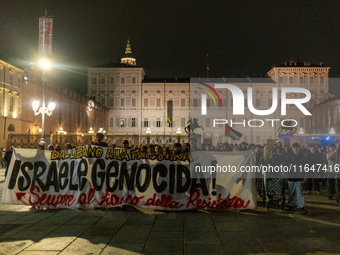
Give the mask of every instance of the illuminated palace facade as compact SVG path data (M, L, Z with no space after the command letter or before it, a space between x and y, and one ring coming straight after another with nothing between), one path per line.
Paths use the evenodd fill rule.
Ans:
M0 123L2 132L0 138L0 147L8 147L11 141L9 137L15 135L16 143L23 147L32 147L23 142L24 138L20 138L20 135L36 135L39 140L42 126L42 122L41 114L35 117L32 107L33 100L39 100L41 107L42 93L42 73L29 68L22 70L4 61L0 60L0 80L1 84L0 91ZM60 84L49 78L46 79L45 92L46 106L51 99L56 103L56 107L51 116L45 116L45 136L47 144L53 141L49 140L50 135L59 135L62 128L62 135L79 135L88 133L90 129L97 130L108 126L108 108L95 101Z
M24 71L4 61L0 60L0 81L1 85L0 90L0 128L1 132L0 139L0 147L6 147L7 138L9 133L21 133L22 129L21 115L22 111L22 82L24 75Z
M108 132L117 135L145 135L146 131L151 131L151 142L166 144L170 142L172 137L176 137L178 129L185 135L184 128L190 119L191 114L200 107L202 90L195 90L190 92L190 78L145 78L145 72L143 67L137 65L136 59L133 57L130 45L128 40L125 54L120 63L112 63L88 68L88 96L109 108L109 121ZM328 83L328 77L329 67L325 67L323 63L316 65L306 62L302 63L290 61L280 65L273 66L267 73L267 79L256 79L250 78L238 79L235 84L244 92L245 98L247 98L247 87L253 87L253 103L255 108L261 110L269 109L272 104L272 88L277 86L280 98L281 87L302 87L307 89L311 92L312 98L304 107L308 108L329 98ZM215 145L219 142L234 142L224 136L224 127L213 128L213 118L225 118L234 122L253 119L287 119L280 115L281 109L279 101L277 110L271 115L265 117L252 115L249 111L245 101L245 117L233 116L232 106L233 102L231 93L226 90L217 90L222 99L223 108L219 104L215 106L208 100L208 110L216 107L226 113L225 115L213 116L213 114L202 116L198 119L199 124L203 126L204 130L197 130L202 136L202 143L211 143ZM271 123L266 122L262 128L252 128L235 125L236 130L243 134L240 142L244 141L248 143L261 143L265 139L276 139L278 135L279 122L275 122L275 127L270 127ZM287 105L287 118L294 118L298 123L297 128L305 128L305 118L301 111L294 106ZM173 124L167 123L167 101L173 101ZM298 98L302 95L290 93L287 98ZM186 141L182 138L181 142Z

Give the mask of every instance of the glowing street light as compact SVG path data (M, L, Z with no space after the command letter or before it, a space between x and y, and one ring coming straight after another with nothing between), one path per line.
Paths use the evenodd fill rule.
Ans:
M178 143L180 143L180 137L181 133L182 133L180 128L178 128L176 132L178 136Z
M151 132L150 128L147 128L147 132L146 130L147 136L147 145L151 144L150 143L150 136Z
M45 106L45 87L46 79L45 70L49 68L50 64L46 59L42 59L39 64L43 71L42 79L43 81L43 88L42 93L43 91L42 101L42 105L39 109L39 102L36 100L33 102L32 107L34 111L34 114L37 115L41 114L42 116L42 125L41 140L39 144L45 145L44 124L45 126L45 113L49 116L51 116L53 111L55 108L56 104L52 101L49 102L48 107Z
M336 133L333 127L332 127L329 133L330 134L332 135Z
M50 68L51 64L50 63L47 59L44 59L40 60L39 64L41 68L45 70L49 68Z

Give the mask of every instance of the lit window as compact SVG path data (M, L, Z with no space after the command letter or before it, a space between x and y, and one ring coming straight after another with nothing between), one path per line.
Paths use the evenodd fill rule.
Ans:
M121 118L120 121L120 127L125 127L125 118Z
M10 97L10 110L9 111L13 112L14 111L15 101L14 97Z
M181 127L185 127L185 118L181 118Z

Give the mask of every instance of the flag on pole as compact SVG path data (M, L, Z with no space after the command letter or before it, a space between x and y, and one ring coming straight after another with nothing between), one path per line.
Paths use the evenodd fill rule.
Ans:
M207 63L206 72L208 76L209 74L209 65L208 60L209 54L207 54Z
M228 125L226 123L225 128L225 136L229 137L234 140L238 140L237 141L241 139L239 138L241 138L243 134L242 134L239 132L235 130Z
M167 101L167 121L168 123L172 123L173 119L173 101Z

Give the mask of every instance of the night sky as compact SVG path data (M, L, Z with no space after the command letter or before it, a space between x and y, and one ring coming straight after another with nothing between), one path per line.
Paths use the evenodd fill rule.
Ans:
M36 60L38 51L38 17L44 15L44 8L48 8L48 15L54 15L53 40L54 63L66 71L57 68L53 70L53 75L66 85L71 86L75 89L86 89L86 80L87 68L95 65L118 61L124 54L127 39L129 36L133 54L137 60L137 64L143 67L149 77L206 77L207 53L209 54L210 77L221 76L229 77L262 76L271 68L272 64L280 64L291 59L316 63L322 62L331 67L330 77L340 77L340 52L339 47L340 17L340 1L286 1L183 1L159 1L124 1L110 0L77 1L1 0L0 5L0 58L22 68L28 63Z

